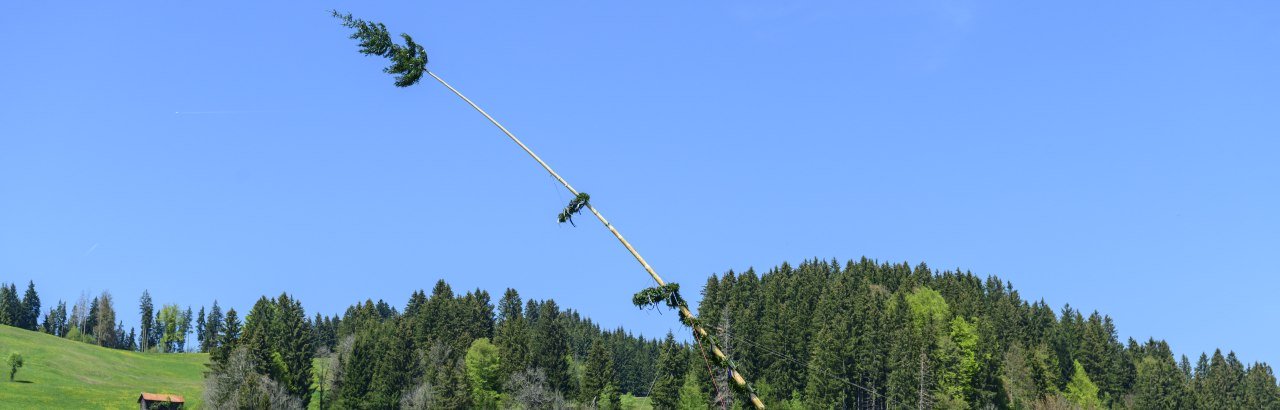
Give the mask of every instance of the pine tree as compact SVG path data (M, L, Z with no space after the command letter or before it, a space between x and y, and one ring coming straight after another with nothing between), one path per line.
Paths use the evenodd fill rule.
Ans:
M184 352L188 351L187 342L191 329L193 318L190 306L188 306L182 313L179 320L178 326L179 352Z
M25 315L20 300L17 296L16 289L12 284L6 285L0 282L0 325L18 326Z
M96 316L94 319L94 334L97 338L97 342L99 346L112 347L116 347L118 343L118 337L115 316L113 304L113 299L109 292L104 291L101 296L95 299L95 310Z
M501 373L504 378L530 367L528 332L527 326L522 309L522 303L519 295L516 290L508 288L499 303L498 308L498 321L495 332L494 343L498 348L499 354L502 358L501 365Z
M1171 355L1149 355L1141 358L1137 366L1137 377L1134 388L1134 403L1137 408L1162 409L1174 409L1183 407L1182 399L1188 396L1183 389L1184 381Z
M227 312L220 330L216 347L211 350L210 359L212 364L215 369L219 366L226 363L232 352L238 347L241 336L241 323L234 308L230 308Z
M1269 409L1280 408L1280 390L1277 386L1277 380L1270 366L1265 363L1256 363L1247 369L1245 380L1245 392L1243 404L1243 408L1258 409Z
M287 392L301 400L304 409L310 401L313 377L311 372L314 354L313 334L305 312L300 302L283 293L275 300L279 310L274 327L275 340L274 353L282 358L284 365L284 371L277 380Z
M688 360L685 353L685 348L675 342L673 334L669 332L663 342L658 362L658 375L652 396L652 404L655 409L664 410L677 409L680 402L680 389L683 384L687 370Z
M22 321L18 327L30 330L37 330L41 309L41 303L38 295L35 289L33 281L29 281L29 284L23 297L21 302L22 312Z
M533 337L529 340L531 367L542 369L545 373L547 383L556 391L566 394L570 393L570 374L568 358L569 354L566 333L560 318L560 312L556 303L552 300L548 300L540 304L536 320L533 321Z
M206 338L201 341L202 345L202 351L207 352L211 352L218 347L219 340L219 336L222 332L224 324L224 317L221 308L215 299L206 320L205 330L206 334Z
M201 306L195 320L196 331L197 351L202 353L206 352L206 345L207 335L205 334L206 324L205 308Z
M139 300L141 336L139 340L140 350L145 351L152 347L157 339L155 336L153 319L155 314L151 297L148 291L144 290Z
M582 386L579 399L582 403L594 403L598 406L607 385L616 385L616 376L611 353L606 347L603 338L596 338L592 343L585 365L583 373Z

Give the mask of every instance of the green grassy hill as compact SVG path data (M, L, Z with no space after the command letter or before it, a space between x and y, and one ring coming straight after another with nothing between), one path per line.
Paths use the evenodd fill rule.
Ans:
M140 392L169 393L185 396L190 408L198 407L202 390L202 379L208 354L173 354L141 353L109 349L64 339L41 333L0 325L0 362L4 370L0 382L0 408L137 408L136 399ZM9 352L20 352L25 360L25 366L18 371L14 382L9 382L7 360Z

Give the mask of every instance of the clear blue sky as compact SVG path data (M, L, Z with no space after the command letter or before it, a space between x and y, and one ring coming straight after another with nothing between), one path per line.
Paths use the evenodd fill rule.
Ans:
M127 326L136 326L136 299L145 287L159 303L248 307L259 295L291 291L311 312L338 313L355 300L382 298L401 307L411 292L444 278L457 290L518 288L525 297L552 298L611 327L621 325L654 337L678 326L674 315L636 310L629 299L650 280L602 227L585 217L575 229L553 221L569 197L499 132L435 82L397 90L378 59L363 56L326 9L337 8L414 35L430 51L431 67L503 121L597 204L668 279L699 289L707 275L810 258L870 258L1000 275L1029 298L1113 315L1122 338L1165 337L1180 354L1230 347L1244 360L1280 363L1277 251L1280 247L1280 6L1272 2L837 2L412 2L372 5L362 2L79 3L15 2L0 17L0 282L35 280L46 305L109 289Z

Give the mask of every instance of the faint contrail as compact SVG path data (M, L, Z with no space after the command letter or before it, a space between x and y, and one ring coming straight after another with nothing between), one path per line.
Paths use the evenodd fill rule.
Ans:
M174 114L177 115L202 114L229 114L252 113L268 113L272 111L241 110L228 110L224 111L175 111Z
M98 243L94 243L82 256L83 257L87 256L91 253L98 247Z

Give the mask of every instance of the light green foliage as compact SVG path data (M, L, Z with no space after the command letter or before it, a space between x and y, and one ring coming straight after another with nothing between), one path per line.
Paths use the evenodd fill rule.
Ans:
M181 310L177 304L165 304L157 314L156 326L161 335L160 345L165 352L172 352L176 350L177 343L181 341L181 335L178 334L179 323L181 319Z
M0 408L136 408L136 398L141 390L184 395L188 408L201 408L202 379L208 357L206 354L167 354L143 353L112 349L71 341L44 333L28 331L0 325L0 345L9 350L21 351L24 361L20 383L8 383L0 388Z
M680 388L678 408L682 410L704 410L708 408L708 404L710 400L701 390L692 373L687 373L685 379L684 383Z
M477 408L495 408L500 401L499 389L502 381L500 358L497 347L490 342L488 338L479 338L472 342L465 356L466 371L471 384L471 396L472 404Z
M1073 362L1074 370L1073 375L1066 388L1065 395L1067 400L1082 408L1089 409L1102 408L1102 403L1098 396L1099 389L1093 381L1091 381L1088 375L1078 360Z
M950 314L950 310L946 300L937 291L924 287L918 287L910 293L906 295L906 301L911 311L913 324L916 329L927 329L945 322Z
M629 393L620 396L620 409L625 410L648 410L653 409L651 402L651 398L647 397L637 397Z
M8 358L7 362L10 369L9 378L12 382L18 370L24 366L24 360L21 354L17 352L11 352Z
M940 387L943 392L951 402L962 408L969 407L966 398L971 396L973 392L973 381L980 368L980 364L977 357L977 351L978 335L976 326L965 319L960 317L956 317L951 320L949 337L943 340L943 356L948 362L942 376Z

